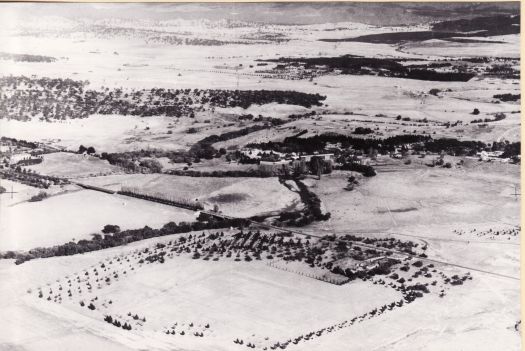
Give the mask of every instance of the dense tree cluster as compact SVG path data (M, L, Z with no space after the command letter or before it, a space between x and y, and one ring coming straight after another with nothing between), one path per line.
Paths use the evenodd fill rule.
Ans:
M354 134L359 134L363 135L365 134L369 134L373 133L373 130L369 128L365 127L356 127L353 133Z
M492 97L495 99L497 99L504 102L517 101L521 99L521 94L515 94L508 93L504 94L497 94Z
M85 147L84 145L80 145L77 153L82 154L86 153L89 154L95 154L96 152L95 148L93 146Z
M265 90L226 90L174 89L154 88L141 90L103 87L98 90L87 89L88 82L61 79L43 78L35 79L22 76L0 77L0 115L9 118L25 120L35 116L45 120L57 119L62 120L70 118L83 118L93 114L113 115L154 116L162 116L177 117L186 116L193 117L196 110L203 110L206 106L219 107L238 107L247 108L254 103L259 105L273 103L298 105L306 107L321 105L321 101L327 98L318 94L311 94L293 91Z
M0 143L6 145L10 145L23 148L35 149L39 146L37 143L28 141L21 139L11 138L3 136L1 136L0 139Z
M323 174L330 174L333 168L333 164L331 160L326 160L320 156L312 156L309 162L306 163L307 167L311 174L316 175L320 177ZM301 174L305 173L303 169L299 166L295 167L293 171L297 174Z
M488 76L496 77L506 79L520 79L520 73L519 69L514 69L515 65L511 63L504 63L502 64L492 64L486 69L485 74Z
M371 177L376 175L375 169L372 166L368 165L363 165L359 163L353 162L346 162L340 166L337 166L336 169L348 171L352 171L357 172L362 174L366 177Z
M262 105L272 103L296 105L302 106L308 108L322 105L321 101L325 101L326 97L319 94L311 94L293 91L271 90L249 90L243 91L237 90L233 91L229 90L209 90L209 96L207 99L211 105L222 107L234 107L239 106L243 108L247 108L252 104Z
M161 173L163 167L161 163L158 160L154 159L141 159L139 163L139 167L142 167L151 171L151 173Z
M134 151L115 153L109 153L103 152L100 156L101 159L106 160L112 165L118 166L132 173L161 173L163 166L155 157L162 157L171 153L159 150L141 150L139 151Z
M0 52L0 60L11 60L15 62L44 62L48 63L55 62L56 58L48 56L39 55L23 54L15 54L3 52Z
M368 150L372 148L382 153L394 151L396 147L405 144L419 143L429 139L429 136L411 134L405 135L399 135L382 139L376 138L358 138L341 134L329 133L304 138L294 137L287 137L281 142L251 143L246 147L257 148L264 150L271 150L283 153L293 153L291 152L312 154L315 152L321 152L326 149L327 143L334 144L340 143L342 148L352 148L358 150Z
M102 233L107 234L112 234L120 232L120 227L117 225L112 225L108 224L107 226L106 224L102 230Z
M48 195L46 192L42 191L41 191L36 195L32 196L28 201L30 202L34 202L41 201L49 196Z
M376 75L388 77L402 78L435 81L467 81L474 77L475 73L468 73L456 71L452 71L442 72L428 67L424 69L415 68L401 64L402 59L377 58L373 58L351 55L344 55L337 57L281 58L269 61L283 62L295 66L299 65L306 69L322 69L328 72L338 71L342 74L361 75Z
M518 144L494 143L492 148L483 142L479 141L461 140L450 138L433 139L429 136L413 134L405 135L399 135L382 139L376 138L356 138L344 135L331 133L329 134L323 134L305 138L291 137L286 138L281 142L250 143L247 147L265 150L270 150L282 153L290 153L294 152L311 154L317 152L323 152L326 148L327 143L334 144L340 143L343 149L351 148L365 152L368 150L376 150L380 153L384 154L392 152L399 148L410 144L415 152L425 152L438 153L445 152L450 155L462 156L465 155L474 155L478 152L485 150L490 151L506 150L505 157L511 157L510 155L520 156Z
M146 42L160 43L165 44L174 45L181 46L179 45L198 46L219 46L239 44L245 45L256 44L264 44L267 42L257 41L235 41L229 40L229 41L213 39L205 38L201 38L183 37L175 35L158 35L156 36L152 36L147 38Z
M22 76L8 76L0 78L0 115L4 117L23 120L36 116L46 119L60 119L80 117L87 117L88 113L85 109L82 99L86 82L68 79L42 78L35 79Z
M515 142L513 143L504 143L503 149L503 153L500 157L507 158L515 158L521 155L521 142ZM495 143L493 143L493 148L495 145ZM501 147L497 149L501 150Z
M441 139L437 139L429 140L424 143L423 149L429 152L435 153L439 153L443 151L447 153L447 154L460 156L463 155L474 155L478 152L483 150L487 147L486 144L480 141L463 141L452 138L443 138Z
M301 227L316 221L325 221L329 219L331 215L329 212L323 213L321 209L321 201L317 195L309 190L305 184L299 180L295 180L295 182L299 191L300 198L304 205L304 209L296 213L282 213L279 219L288 225L293 226Z
M185 163L200 162L201 159L211 159L215 157L220 157L224 154L217 150L210 144L202 143L197 142L188 151L169 151L157 149L153 149L112 153L101 152L100 158L106 160L111 164L121 167L132 173L158 173L162 171L162 166L155 158L166 157L175 163Z

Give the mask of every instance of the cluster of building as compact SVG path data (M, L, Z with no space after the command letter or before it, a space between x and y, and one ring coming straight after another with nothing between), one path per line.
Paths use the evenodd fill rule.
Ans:
M476 154L479 160L486 162L495 161L499 162L506 163L510 162L510 158L504 158L500 157L502 156L504 152L502 151L481 151Z
M51 150L47 145L37 143L36 147L25 146L22 144L11 140L5 139L0 141L0 168L13 166L19 164L33 164L39 161L42 157L41 155L52 151L56 151L55 149Z
M285 170L291 172L298 169L303 172L305 172L309 163L313 157L318 157L326 163L333 167L334 161L334 154L322 154L318 154L300 155L293 155L288 158L282 159L275 161L267 161L261 160L259 164L259 170L263 172L272 173L277 173Z
M277 173L290 172L298 170L305 173L313 158L319 159L324 166L332 168L336 162L336 150L343 151L337 144L328 144L324 152L315 152L310 154L304 153L282 153L274 151L268 151L259 149L245 148L239 152L248 158L258 160L258 168L261 172L277 174ZM355 151L351 156L352 162L364 165L370 165L372 159L370 155L364 154L360 151ZM378 156L376 151L374 157Z
M263 150L255 149L242 149L241 153L250 158L259 160L258 167L259 171L267 173L274 173L274 174L286 172L292 172L296 170L303 172L307 170L309 164L314 157L322 160L324 164L331 166L335 163L335 158L334 153L320 153L306 154L292 153L286 154L272 151L268 152Z

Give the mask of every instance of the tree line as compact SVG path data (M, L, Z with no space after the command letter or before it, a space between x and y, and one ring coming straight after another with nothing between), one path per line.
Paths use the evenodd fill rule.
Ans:
M220 170L210 171L186 170L169 170L164 173L179 176L202 177L251 177L266 178L274 176L272 173L267 172L256 169L249 169L247 170L236 170L224 171Z
M191 223L185 222L176 223L174 222L169 222L159 229L154 229L147 226L139 229L122 230L111 235L94 235L92 239L83 239L76 242L72 241L61 245L32 249L26 252L16 252L10 251L0 254L0 259L15 259L15 264L21 264L27 261L37 258L45 258L59 256L68 256L90 252L128 244L134 242L146 239L168 235L203 230L236 227L243 227L249 225L249 221L245 219L235 218L224 219L213 216L204 216L206 221L199 220Z
M408 134L406 135L398 135L382 139L374 138L357 138L350 136L340 134L330 133L305 138L291 137L287 137L281 142L277 142L249 143L247 147L273 151L283 153L306 153L310 154L325 151L327 143L334 144L340 143L343 148L351 148L365 152L367 150L375 150L383 154L393 152L396 148L411 145L413 150L417 152L424 152L439 153L443 151L450 155L460 156L473 155L484 150L491 151L504 151L505 157L510 157L520 155L519 149L520 143L500 143L494 142L492 146L480 141L464 140L460 140L453 138L444 138L434 139L427 135Z

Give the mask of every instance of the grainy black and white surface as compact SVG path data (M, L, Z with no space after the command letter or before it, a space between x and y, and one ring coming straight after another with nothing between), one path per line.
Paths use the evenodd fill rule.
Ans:
M520 32L519 3L326 3L136 4L0 4L0 328L0 350L284 350L520 350Z

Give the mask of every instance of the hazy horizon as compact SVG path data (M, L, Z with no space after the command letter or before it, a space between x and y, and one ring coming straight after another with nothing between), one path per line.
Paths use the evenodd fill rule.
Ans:
M516 2L470 3L376 3L342 2L276 3L119 3L5 3L1 5L5 18L13 17L22 18L27 15L44 17L53 16L63 17L74 20L81 18L85 19L98 20L107 18L153 20L197 20L202 19L213 20L228 20L274 24L312 24L342 22L356 22L374 25L390 25L426 23L441 19L452 19L499 14L520 14L520 3Z

